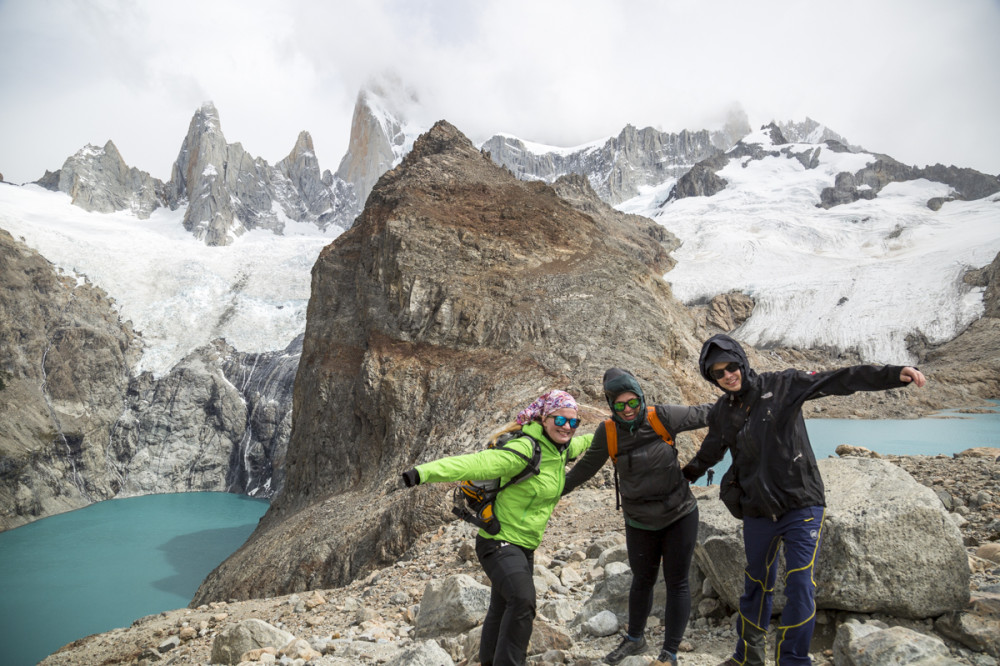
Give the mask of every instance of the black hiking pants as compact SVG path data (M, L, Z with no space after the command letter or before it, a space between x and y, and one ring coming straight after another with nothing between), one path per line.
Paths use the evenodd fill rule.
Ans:
M506 542L476 536L476 551L478 559L491 582L491 595L489 607L483 623L479 656L482 666L520 666L525 663L527 650L532 631L536 608L536 598L533 577L533 561L534 551Z
M691 598L688 577L698 530L699 513L696 509L664 528L657 530L646 530L626 525L626 542L629 562L633 577L629 598L628 633L634 637L642 636L653 603L654 589L661 561L666 589L664 649L676 655L690 616Z

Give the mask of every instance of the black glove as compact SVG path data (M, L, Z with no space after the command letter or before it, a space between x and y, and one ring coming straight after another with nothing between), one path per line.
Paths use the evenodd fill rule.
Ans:
M686 465L682 470L683 476L691 483L695 483L700 476L690 465Z
M420 484L419 472L414 468L406 471L401 474L402 480L406 487L410 487Z

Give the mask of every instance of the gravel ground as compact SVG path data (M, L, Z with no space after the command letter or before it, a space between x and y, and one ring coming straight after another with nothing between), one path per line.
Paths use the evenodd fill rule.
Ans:
M455 521L423 536L402 560L346 587L244 602L217 603L195 609L178 609L139 619L129 627L80 639L43 661L43 666L115 664L209 664L214 636L231 623L250 618L263 620L323 648L328 655L312 661L317 664L379 663L411 640L415 609L428 582L462 572L488 585L471 549L475 528ZM971 557L980 545L1000 540L1000 465L991 458L914 457L888 457L951 503L967 519L961 530ZM622 538L622 516L614 510L614 496L606 475L598 477L562 501L551 520L545 540L536 555L536 564L570 560L601 538ZM729 656L735 638L730 617L717 619L693 618L682 647L681 661L688 666L714 666ZM550 625L573 638L573 645L541 663L600 664L604 655L616 646L620 636L590 637L554 619ZM540 616L535 629L545 622L546 603L565 598L577 609L590 595L594 584L587 581L560 591L551 589L539 598ZM820 665L829 660L833 628L821 613L814 643L814 661ZM985 564L974 569L971 586L973 590L1000 583L1000 565ZM371 644L370 658L356 655L349 660L341 658L334 646L354 638L354 645ZM460 664L468 649L461 637L438 641ZM652 657L662 641L662 626L652 616L647 634Z

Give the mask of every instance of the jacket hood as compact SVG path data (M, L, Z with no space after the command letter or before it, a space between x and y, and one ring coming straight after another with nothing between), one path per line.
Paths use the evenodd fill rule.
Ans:
M619 368L611 368L605 372L603 379L603 389L607 403L612 413L612 418L616 421L625 425L632 425L643 420L646 410L646 401L642 390L636 377L629 372ZM615 398L623 392L633 392L638 396L641 402L637 418L632 421L627 421L621 418L620 413L614 411L612 404Z
M735 340L727 335L717 334L708 339L703 345L699 359L699 370L704 379L718 388L722 388L718 383L709 373L710 367L715 362L708 359L718 358L723 359L729 357L739 363L743 381L739 393L743 392L749 388L757 374L750 367L746 353L740 344Z

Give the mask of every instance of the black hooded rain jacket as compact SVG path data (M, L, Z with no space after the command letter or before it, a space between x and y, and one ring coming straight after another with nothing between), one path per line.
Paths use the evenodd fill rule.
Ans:
M694 459L683 468L684 477L693 482L723 458L726 450L730 450L735 481L742 487L741 507L744 517L766 517L775 520L789 510L811 506L825 506L825 490L807 432L801 409L805 401L831 395L848 395L858 391L876 391L906 386L899 378L904 366L882 366L862 365L821 372L808 372L792 369L776 372L757 373L750 368L745 351L735 340L725 335L715 335L702 348L699 365L702 376L713 385L719 385L710 375L707 359L720 349L740 358L742 382L739 392L727 393L719 398L708 415L709 431Z

